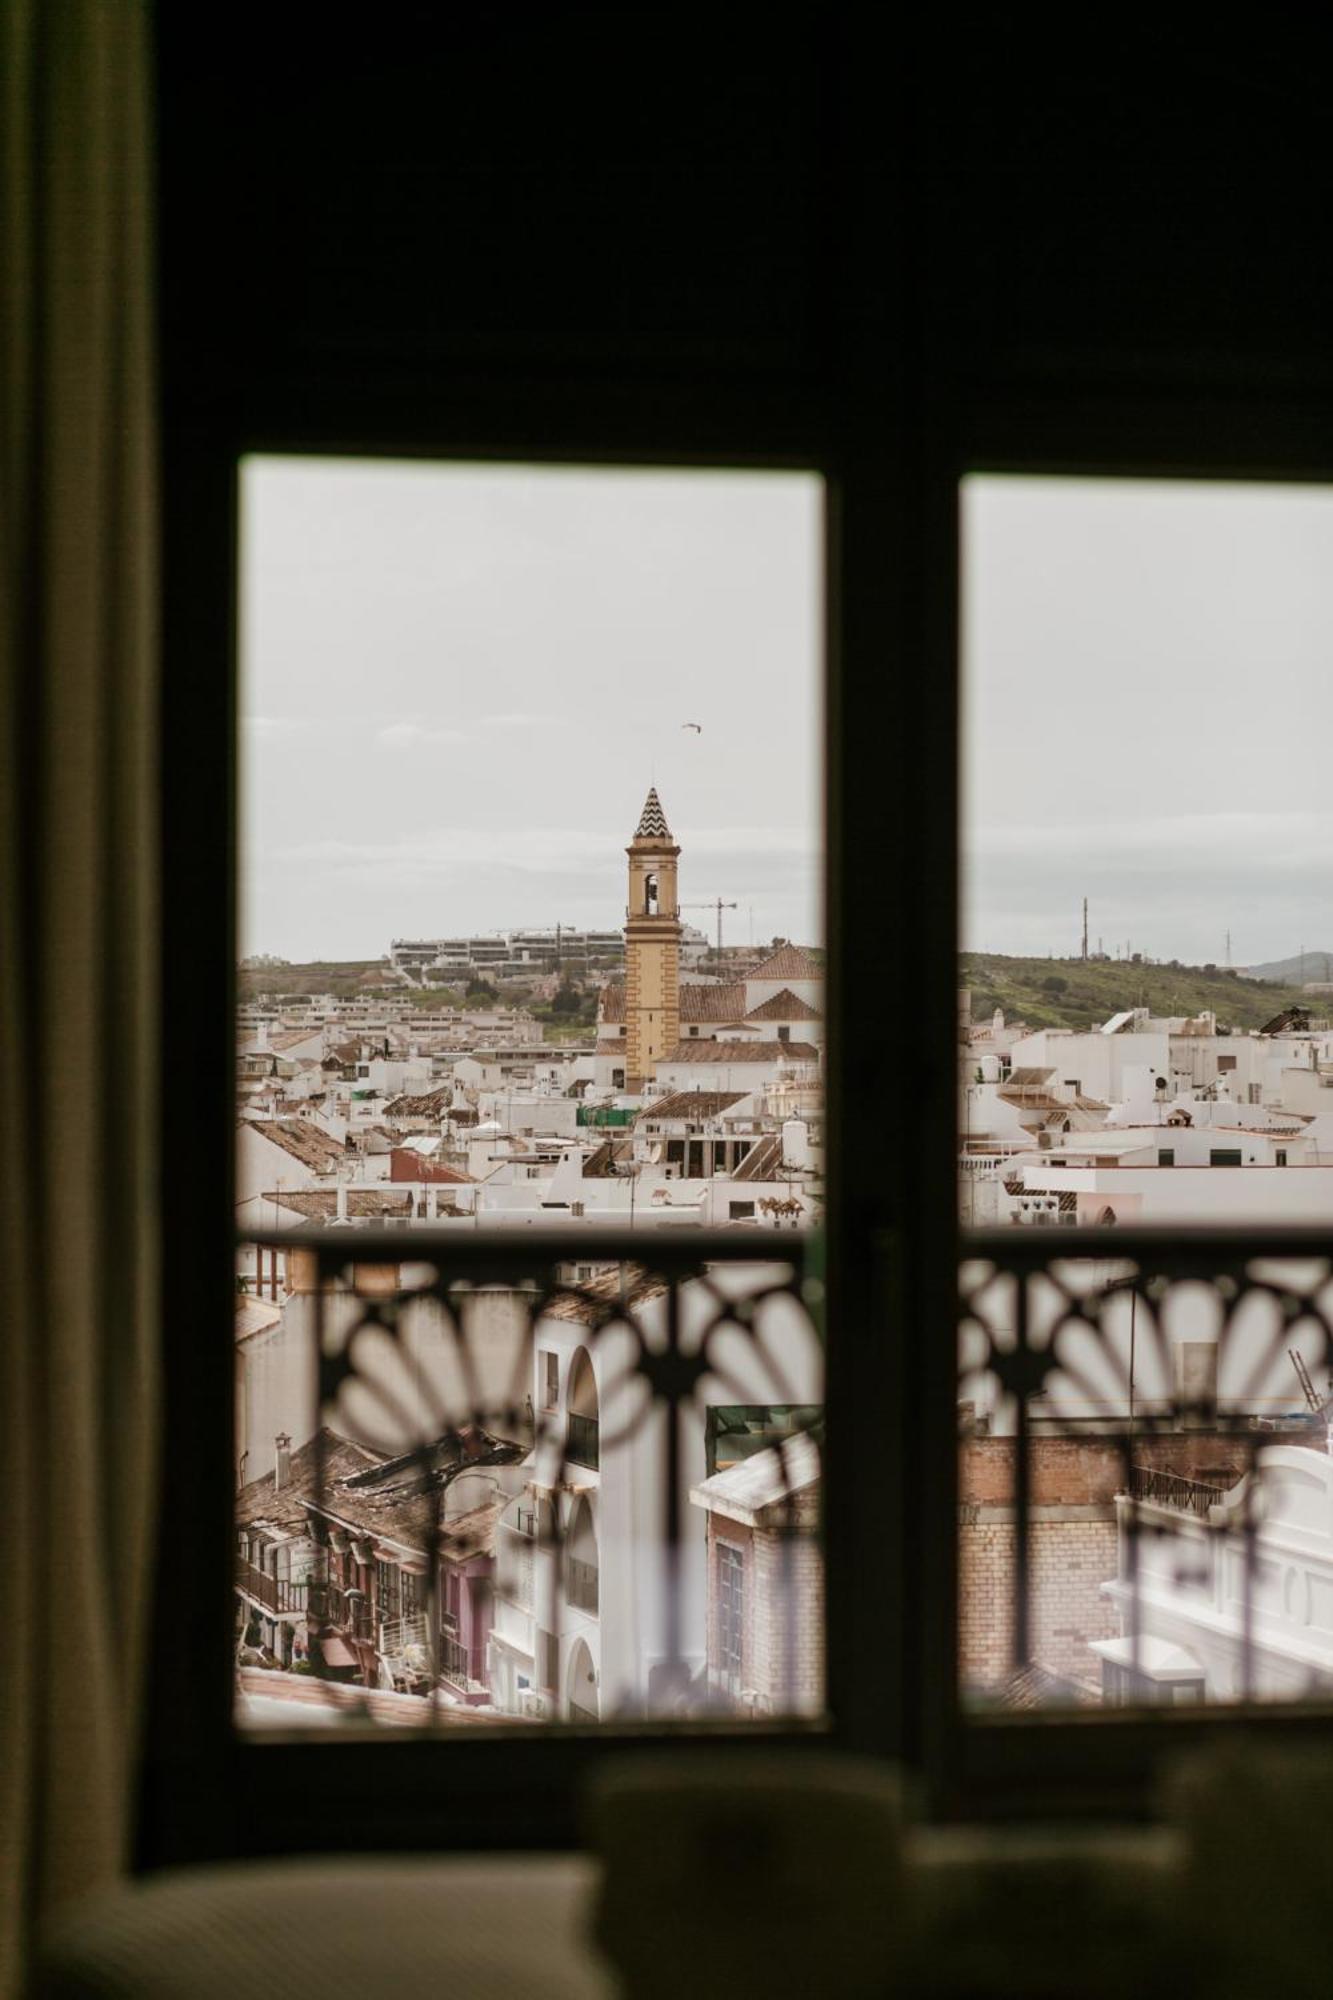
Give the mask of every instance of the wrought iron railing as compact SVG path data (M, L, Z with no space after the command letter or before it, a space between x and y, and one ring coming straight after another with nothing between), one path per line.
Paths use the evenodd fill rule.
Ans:
M1098 1700L1104 1687L1171 1687L1193 1674L1208 1701L1327 1697L1333 1692L1333 1478L1328 1429L1301 1378L1333 1383L1333 1229L1174 1231L1116 1227L1049 1232L1014 1226L964 1236L961 1266L960 1406L962 1675L966 1691L988 1700Z
M1191 1514L1207 1520L1212 1508L1226 1500L1226 1488L1146 1465L1134 1464L1130 1472L1130 1493L1135 1500Z
M377 1637L352 1668L367 1687L402 1683L377 1599L399 1570L416 1572L424 1619L410 1683L434 1690L420 1717L429 1725L467 1679L469 1701L507 1716L623 1720L716 1710L719 1700L710 1669L709 1540L714 1520L705 1448L708 1405L819 1406L823 1400L822 1295L815 1240L794 1232L649 1228L634 1231L384 1230L355 1226L283 1232L259 1240L285 1252L290 1283L280 1336L307 1358L309 1415L283 1426L292 1434L279 1510L293 1539L337 1548L340 1580L309 1604L312 1640L352 1633L349 1592L360 1632ZM769 1634L785 1628L787 1643L769 1643L757 1714L815 1713L823 1704L819 1576L795 1556L819 1545L820 1443L799 1435L746 1462L747 1506L779 1550L771 1567ZM474 1623L470 1658L440 1618L445 1565L466 1570ZM273 1518L272 1478L241 1490L242 1530ZM571 1557L569 1536L587 1532L589 1511L602 1562ZM516 1614L507 1566L522 1548L523 1615ZM549 1354L560 1355L561 1398L544 1408ZM568 1407L587 1390L591 1371L598 1417ZM656 1548L647 1549L645 1510L661 1524ZM572 1283L573 1264L602 1274ZM598 1487L579 1476L582 1467L599 1467ZM471 1675L484 1663L486 1702Z

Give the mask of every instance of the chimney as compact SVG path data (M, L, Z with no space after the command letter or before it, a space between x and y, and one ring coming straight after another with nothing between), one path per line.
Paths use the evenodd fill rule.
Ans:
M336 1202L336 1219L341 1224L345 1224L348 1220L348 1193L347 1182L340 1178L337 1183Z
M290 1484L291 1477L290 1466L290 1453L291 1439L289 1433L281 1432L275 1436L275 1460L274 1489L275 1493L286 1489Z

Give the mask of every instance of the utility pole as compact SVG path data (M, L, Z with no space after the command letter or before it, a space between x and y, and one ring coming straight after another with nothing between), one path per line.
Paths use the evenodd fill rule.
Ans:
M1085 895L1082 904L1082 939L1081 952L1082 960L1086 962L1089 955L1088 928L1088 901Z

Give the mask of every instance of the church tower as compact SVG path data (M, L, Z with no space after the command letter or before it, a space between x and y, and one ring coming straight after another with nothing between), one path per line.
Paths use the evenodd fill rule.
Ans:
M629 847L628 900L626 919L626 1089L637 1093L654 1080L658 1062L673 1052L679 1040L679 953L681 929L678 911L677 862L680 851L668 826L654 787L648 793L636 833Z

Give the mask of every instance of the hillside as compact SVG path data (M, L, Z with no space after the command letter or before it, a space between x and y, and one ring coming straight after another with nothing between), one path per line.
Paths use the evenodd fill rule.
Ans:
M1321 950L1309 950L1284 959L1256 965L1243 969L1243 977L1300 984L1304 981L1333 983L1333 952Z
M960 985L971 990L973 1021L984 1022L998 1005L1008 1020L1022 1019L1032 1027L1064 1027L1086 1030L1124 1009L1145 1005L1156 1015L1196 1015L1208 1009L1216 1015L1219 1025L1243 1031L1260 1027L1287 1006L1312 1004L1296 985L1242 978L1236 971L1218 967L1192 967L1173 964L1136 965L1121 961L1013 957L970 952L960 957ZM1327 1003L1314 999L1315 1012L1329 1012Z
M327 962L261 967L239 966L237 973L237 992L242 1000L262 995L330 994L344 999L379 988L403 991L401 982L394 978L383 960L370 961Z

